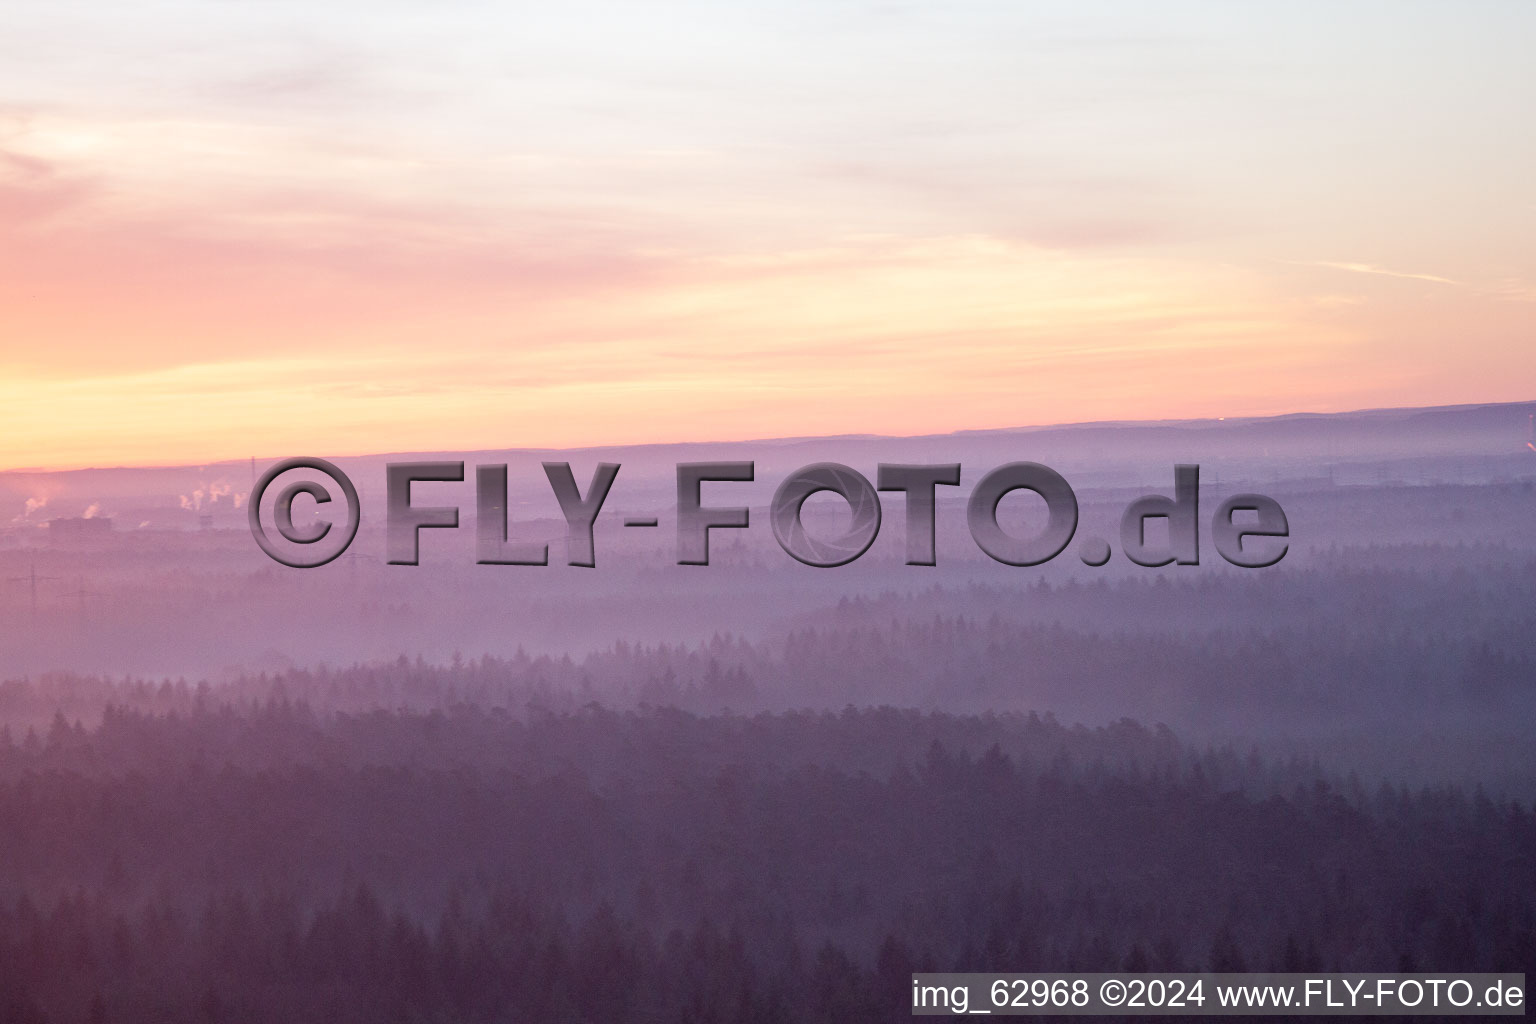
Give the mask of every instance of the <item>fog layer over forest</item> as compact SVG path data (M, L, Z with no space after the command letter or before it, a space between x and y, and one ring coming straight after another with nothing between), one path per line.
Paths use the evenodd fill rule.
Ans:
M474 481L417 485L415 503L460 505L460 529L423 532L421 565L386 565L380 459L338 460L363 491L363 527L346 556L313 571L278 566L255 547L240 503L251 466L0 475L0 770L0 1021L889 1020L903 1015L911 970L1536 970L1536 457L1526 405L1200 424L1114 425L911 439L831 439L563 453L502 452L441 457L509 464L511 537L549 544L551 566L476 565ZM765 511L777 483L799 466L830 458L875 478L878 462L961 462L962 486L939 490L936 566L905 565L903 501L887 494L879 539L861 559L836 569L801 566L776 544ZM1052 464L1076 489L1081 518L1073 544L1047 566L1007 567L981 553L966 526L966 495L988 469L1020 459ZM1142 568L1120 551L1119 514L1141 494L1171 494L1178 463L1200 463L1200 564ZM754 482L708 484L706 505L751 507L752 527L712 533L710 566L676 565L676 462L755 459ZM1224 497L1259 492L1282 504L1290 525L1286 558L1264 570L1232 567L1212 547L1210 518ZM623 464L596 528L596 568L566 566L565 527L538 462L569 461L583 487L598 460ZM998 507L1007 530L1039 532L1044 505L1020 493ZM807 530L836 535L848 512L825 494L806 503ZM1102 536L1116 548L1107 566L1085 565L1078 543ZM658 529L624 528L629 516L657 515Z

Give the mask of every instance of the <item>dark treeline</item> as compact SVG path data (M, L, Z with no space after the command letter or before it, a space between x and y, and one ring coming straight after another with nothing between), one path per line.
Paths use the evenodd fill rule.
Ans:
M961 716L890 709L700 716L673 709L522 711L463 704L433 711L330 712L280 698L234 705L188 688L174 713L112 707L92 729L63 718L26 736L0 735L0 1020L67 1021L889 1020L904 1016L912 969L1536 970L1536 820L1530 806L1450 788L1365 787L1302 762L1185 746L1166 730L1126 722L1089 730L1030 715ZM479 662L438 672L472 687Z
M851 597L812 613L790 614L775 632L754 640L722 632L698 644L620 642L573 656L526 653L444 658L441 663L403 657L349 665L239 674L216 684L59 674L0 683L0 715L21 743L27 729L45 730L56 710L93 726L107 705L185 713L212 695L248 707L299 695L318 711L360 711L378 707L430 710L468 703L490 708L571 711L595 700L611 707L675 706L706 714L889 704L962 712L1050 708L1067 720L1100 722L1127 715L1203 738L1250 737L1272 750L1304 749L1367 775L1412 780L1475 779L1504 794L1536 796L1536 752L1527 739L1536 714L1536 564L1489 565L1477 571L1380 563L1414 552L1383 550L1379 561L1357 551L1345 565L1263 575L1218 573L1178 580L1162 575L1117 580L1046 582L1012 589L980 584Z
M1285 730L1339 716L1376 725L1443 728L1463 718L1536 715L1536 562L1465 569L1359 564L1263 574L1211 573L1178 580L1162 573L1116 580L1038 582L1021 588L973 584L849 597L833 605L792 611L778 628L751 642L725 631L699 643L618 643L580 653L445 656L437 668L421 660L380 659L349 668L286 669L237 675L219 682L220 695L263 700L284 688L324 708L441 707L463 700L492 705L575 708L595 698L611 705L668 704L705 712L890 703L964 711L1050 706L1065 717L1092 721L1125 714L1191 728ZM46 724L61 699L67 716L92 720L108 702L170 709L153 685L101 681L56 676L43 690L19 681L0 683L0 713L8 723Z
M1199 566L1136 568L1118 556L1102 569L1088 569L1070 553L1031 570L972 559L928 568L862 560L831 572L795 564L765 535L772 557L736 565L731 538L717 538L721 565L635 565L616 555L597 569L480 566L441 553L417 566L390 566L364 554L304 573L271 564L244 535L195 558L183 548L74 552L66 549L0 553L0 679L54 671L231 681L263 672L390 661L402 652L438 663L488 654L511 660L521 643L531 657L572 655L578 665L565 679L546 669L551 685L589 681L606 703L646 700L684 704L704 711L888 702L970 712L992 707L1051 707L1067 718L1099 721L1125 714L1199 731L1314 725L1322 713L1396 720L1380 707L1436 723L1465 714L1497 714L1536 665L1536 563L1529 548L1437 542L1328 548L1328 523L1297 518L1294 556L1270 569L1240 572L1208 553ZM995 618L1020 637L1006 664L986 665L973 650L965 678L935 670L956 660L942 652L899 652L912 671L893 678L883 667L842 665L808 676L801 665L759 665L740 659L754 687L711 692L690 665L605 664L594 654L619 639L695 650L716 633L750 637L778 661L794 633L959 619L986 627ZM1252 665L1233 663L1235 643L1259 652ZM1060 630L1070 642L1059 654L1043 639ZM1125 671L1143 663L1161 668L1156 679ZM1350 515L1367 518L1372 502L1365 499ZM1252 692L1234 694L1232 675Z

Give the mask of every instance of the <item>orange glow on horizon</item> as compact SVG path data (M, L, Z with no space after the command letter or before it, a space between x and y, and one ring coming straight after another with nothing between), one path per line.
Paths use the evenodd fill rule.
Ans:
M0 91L0 468L202 463L265 454L540 447L864 433L904 435L1064 422L1230 416L1527 399L1536 373L1536 211L1523 170L1536 162L1536 136L1511 131L1530 72L1520 32L1426 11L1400 13L1391 53L1326 43L1306 19L1202 18L1198 31L1128 7L1113 35L1069 10L893 13L850 32L788 30L826 15L791 3L781 24L701 16L684 37L661 36L643 12L604 6L609 35L554 9L510 23L446 8L423 20L394 8L363 19L279 5L240 13L189 6L170 18L103 9L86 25L45 5L20 5ZM220 41L216 69L176 42L194 29ZM1280 41L1306 56L1306 77L1287 77L1271 65ZM1339 39L1374 38L1378 26L1359 12L1335 25ZM1016 42L1039 43L1021 63Z

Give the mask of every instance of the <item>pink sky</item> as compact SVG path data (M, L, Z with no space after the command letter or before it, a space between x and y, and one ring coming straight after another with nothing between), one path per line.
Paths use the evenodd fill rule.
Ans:
M1528 399L1536 392L1535 135L1522 129L1536 94L1524 41L1533 38L1532 7L1395 7L1344 17L1333 6L1133 5L1074 15L1072 6L645 5L598 3L531 12L478 4L62 5L25 0L8 8L0 74L0 468L187 462L258 456L861 433L912 433L1080 420L1183 417Z

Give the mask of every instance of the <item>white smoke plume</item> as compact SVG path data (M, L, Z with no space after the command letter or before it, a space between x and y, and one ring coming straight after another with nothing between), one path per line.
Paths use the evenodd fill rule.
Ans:
M23 512L12 519L11 524L22 524L31 518L33 514L45 508L49 502L49 497L45 494L26 498Z
M244 495L236 494L231 483L223 479L211 483L202 482L189 494L179 496L180 507L185 510L194 511L201 511L206 503L210 508L224 497L232 497L236 508L240 507Z

